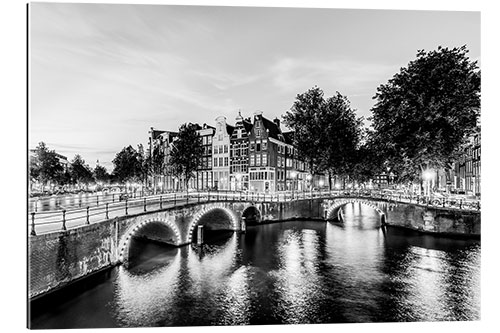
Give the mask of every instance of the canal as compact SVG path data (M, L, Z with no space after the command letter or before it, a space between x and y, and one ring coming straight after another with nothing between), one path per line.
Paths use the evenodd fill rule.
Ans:
M336 323L480 320L480 241L443 238L418 234L399 229L380 229L377 212L360 204L351 204L344 207L344 223L308 221L285 222L248 227L246 234L230 234L207 237L208 243L201 248L190 246L175 248L136 240L132 245L130 268L118 267L111 270L102 281L61 300L51 300L50 304L38 303L32 314L31 328L86 328L162 326L263 324Z

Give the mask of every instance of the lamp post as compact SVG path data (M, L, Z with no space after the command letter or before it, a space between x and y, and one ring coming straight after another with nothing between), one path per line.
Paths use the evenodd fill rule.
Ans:
M433 172L429 169L427 169L423 171L422 177L423 179L426 183L425 189L426 195L430 195L430 183L433 177Z

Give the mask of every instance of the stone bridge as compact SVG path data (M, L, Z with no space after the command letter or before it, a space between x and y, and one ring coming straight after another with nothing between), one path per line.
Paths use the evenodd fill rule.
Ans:
M75 280L95 272L120 264L128 264L130 241L135 237L180 246L200 241L198 233L202 230L211 231L231 230L237 232L244 232L247 225L276 221L282 221L302 219L307 220L343 220L341 207L349 203L358 203L371 207L377 211L380 216L381 225L392 225L431 232L480 235L480 212L463 212L404 203L397 203L371 198L343 197L332 197L285 201L256 202L252 201L220 201L186 204L181 206L123 216L67 230L30 237L28 242L29 268L29 294L32 298L63 286Z

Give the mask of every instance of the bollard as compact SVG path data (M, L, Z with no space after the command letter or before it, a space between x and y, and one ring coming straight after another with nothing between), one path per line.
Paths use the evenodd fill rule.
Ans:
M32 215L31 228L31 233L29 233L33 236L36 236L35 227L35 212L32 212L31 215Z
M106 219L109 219L108 205L110 204L106 203Z
M203 227L202 225L198 225L197 234L197 243L198 245L202 245L203 243Z
M146 209L146 198L143 199L144 212L148 211Z
M65 231L67 230L66 225L66 220L65 216L66 214L66 210L64 210L62 211L63 215L63 225L62 230Z
M99 197L97 194L96 199L96 205L99 206Z
M125 202L125 215L128 215L128 199L126 199Z
M176 193L174 193L174 207L176 204Z
M160 201L160 209L162 209L162 197L161 195L159 199Z
M89 206L87 206L86 209L86 223L89 224L90 224L89 217Z

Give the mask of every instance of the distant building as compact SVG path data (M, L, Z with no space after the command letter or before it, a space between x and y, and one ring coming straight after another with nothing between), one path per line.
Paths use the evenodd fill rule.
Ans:
M250 119L244 119L240 112L236 118L235 126L230 139L230 190L249 190L249 134L253 126Z
M212 162L213 180L214 188L220 190L230 190L230 138L235 128L226 123L226 118L220 115L216 120L215 132L213 136L212 144L212 148L213 164Z
M201 138L202 141L203 151L199 167L194 178L190 182L190 188L201 190L206 190L214 188L213 173L212 160L213 152L212 150L213 146L213 142L212 142L215 131L215 128L204 123L203 126L196 125L198 126L197 132Z
M278 119L271 121L262 116L262 112L259 111L254 114L254 121L249 137L249 185L251 191L264 192L269 192L282 191L286 189L286 164L287 144L280 128L280 123Z
M171 131L157 130L151 128L150 133L149 151L148 155L151 159L151 152L159 148L164 153L164 161L163 170L158 174L153 174L149 181L150 186L158 188L160 190L165 190L170 191L175 190L176 185L174 179L175 177L169 162L173 143L176 139L179 133Z
M481 195L481 133L479 132L470 137L466 147L465 152L454 164L455 164L453 180L453 186L454 190L474 195Z

